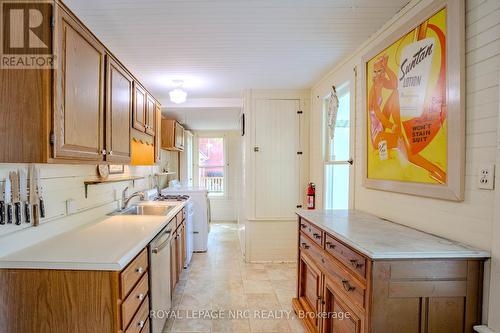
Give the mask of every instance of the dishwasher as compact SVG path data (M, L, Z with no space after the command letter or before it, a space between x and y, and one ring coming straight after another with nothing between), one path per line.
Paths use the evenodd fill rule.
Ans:
M170 241L172 233L172 223L170 223L149 243L150 267L150 291L151 313L150 319L151 323L152 333L161 333L167 320L167 314L171 308L170 271Z

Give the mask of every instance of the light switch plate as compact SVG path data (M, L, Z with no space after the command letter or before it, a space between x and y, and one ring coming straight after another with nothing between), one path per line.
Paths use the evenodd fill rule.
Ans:
M478 174L478 189L492 190L494 189L495 175L495 165L493 164L484 164L479 167Z
M76 200L72 199L68 199L67 201L66 199L66 211L67 215L73 214L77 212L77 209Z

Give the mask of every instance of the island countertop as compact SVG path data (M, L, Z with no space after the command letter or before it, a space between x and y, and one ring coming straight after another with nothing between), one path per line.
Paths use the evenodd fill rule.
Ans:
M126 267L136 255L140 253L151 241L170 221L185 206L186 202L154 202L155 205L174 205L173 209L165 216L140 215L118 215L106 217L84 225L78 228L46 240L34 245L0 258L0 268L23 269L49 269L72 270L96 270L119 271Z
M301 209L297 211L297 215L320 228L371 259L416 259L449 258L489 258L491 253L461 243L443 238L386 220L382 219L370 214L354 210L307 210Z

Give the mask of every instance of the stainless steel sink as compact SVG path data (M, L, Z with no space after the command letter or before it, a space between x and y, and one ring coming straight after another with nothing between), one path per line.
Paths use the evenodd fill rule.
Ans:
M114 215L146 215L161 216L165 216L176 206L168 205L135 205L123 210L111 214Z

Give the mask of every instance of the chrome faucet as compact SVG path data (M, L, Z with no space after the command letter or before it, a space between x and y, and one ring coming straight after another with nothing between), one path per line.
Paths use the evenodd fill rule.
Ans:
M127 187L123 190L122 195L122 203L121 210L123 210L127 208L129 203L131 199L138 196L138 198L139 196L141 201L144 201L146 196L144 192L140 191L134 193L129 197L127 199L127 195L128 187Z

